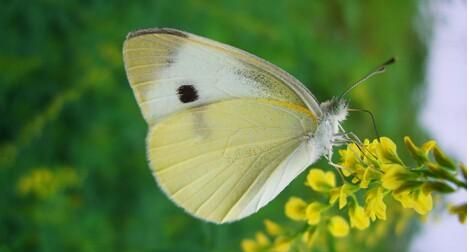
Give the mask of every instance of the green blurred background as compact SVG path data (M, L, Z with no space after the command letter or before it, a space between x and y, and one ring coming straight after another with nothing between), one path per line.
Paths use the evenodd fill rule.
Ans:
M418 142L425 136L416 121L419 100L415 99L422 77L422 71L426 48L416 32L417 1L404 0L388 1L348 1L342 0L304 1L209 1L197 0L175 1L102 1L98 0L72 1L41 0L35 1L5 1L0 7L0 28L2 37L0 44L0 150L0 251L239 251L239 241L262 227L262 219L284 220L283 205L289 196L305 194L304 174L298 178L275 200L257 214L239 222L217 226L190 217L172 203L156 185L146 162L145 137L147 129L126 79L121 55L122 45L127 33L140 28L171 27L208 37L249 51L285 69L307 85L321 102L341 93L347 86L377 65L392 56L398 57L398 62L385 74L374 78L350 93L351 107L369 109L375 113L380 133L396 140L400 147L403 135L411 135ZM367 115L353 114L344 126L363 138L375 137ZM396 248L406 249L411 236L396 238L391 234L377 247L367 249L371 251L392 251ZM367 251L363 246L356 251ZM322 160L317 166L326 166Z

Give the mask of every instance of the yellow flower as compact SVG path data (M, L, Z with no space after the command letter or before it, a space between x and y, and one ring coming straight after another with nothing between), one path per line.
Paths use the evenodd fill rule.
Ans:
M67 167L59 169L50 169L45 167L41 167L33 170L28 174L20 178L17 185L18 191L21 195L25 195L30 194L38 197L44 199L69 187L73 187L77 185L79 181L79 177L73 169Z
M386 220L386 206L383 200L384 196L383 189L382 187L378 187L368 191L365 196L365 201L366 203L365 210L367 214L371 219L373 222L377 218L382 220Z
M349 209L349 215L351 226L356 228L360 230L363 230L369 227L370 221L369 223L369 218L366 214L363 208L358 203L354 203Z
M371 142L367 139L365 139L363 143L363 161L366 166L373 165L377 167L379 166L378 159L377 151L379 143L376 139Z
M251 239L243 239L241 243L241 247L244 252L253 252L262 251L270 245L270 241L267 236L263 233L261 232L257 232L255 236L255 240Z
M313 202L309 204L306 209L306 216L308 224L313 225L315 225L319 223L320 222L321 212L324 206L320 203L316 202Z
M433 150L436 146L436 142L434 140L430 140L426 142L420 147L420 148L423 154L423 155L428 156L429 152Z
M265 247L269 245L270 243L270 242L268 238L265 234L261 232L257 232L255 238L256 236L256 241L260 246Z
M401 203L404 208L411 208L415 210L418 214L424 215L428 213L428 212L432 210L433 204L432 197L430 192L425 192L422 187L415 189L408 189L397 193L393 193L393 197Z
M399 157L396 150L396 145L390 138L386 137L382 137L381 136L380 141L374 140L375 143L376 141L376 147L378 159L384 164L392 164L394 163L403 164L403 163Z
M275 241L272 248L268 251L277 252L286 252L290 251L292 241L286 238L282 237L278 237Z
M383 165L383 169L385 173L381 178L382 184L382 186L386 189L390 190L394 190L398 188L411 178L412 176L411 172L404 167L400 165L396 164L391 164L389 165Z
M343 150L339 150L339 154L341 157L342 163L341 161L341 166L345 168L342 170L346 176L354 171L355 167L356 164L360 162L361 156L362 154L359 148L354 144L347 144L347 149Z
M428 159L428 153L436 147L436 142L432 140L425 143L420 147L417 147L411 139L411 138L407 136L405 137L404 138L404 142L406 146L416 160L420 163L425 163Z
M241 243L241 247L243 251L244 252L257 252L260 248L259 246L254 240L250 239L243 239Z
M365 169L362 175L358 177L360 180L359 188L368 188L368 186L371 181L371 180L380 178L380 174L370 167L369 167Z
M335 177L334 173L329 171L325 172L319 169L311 169L308 174L307 179L307 185L308 185L314 190L320 192L326 192L335 187L336 183Z
M339 200L339 209L341 209L345 207L347 203L347 197L354 193L354 192L358 190L356 186L353 185L348 183L344 183L341 187L335 188L330 192L330 198L329 203L334 205L336 201Z
M306 230L302 235L302 240L305 245L309 248L312 248L316 239L317 239L319 232L315 230Z
M281 234L283 232L281 226L278 224L268 219L267 218L264 222L265 228L268 234L273 236L277 236Z
M392 194L394 199L400 202L403 207L406 208L412 208L413 204L413 199L410 194L410 189L406 190L404 190L399 192L395 192Z
M348 235L350 230L349 225L345 219L343 217L339 216L333 216L329 221L328 228L329 232L335 237L344 237Z
M24 195L28 194L32 194L40 198L45 198L50 195L56 192L58 184L57 182L57 178L54 173L50 169L44 168L40 168L33 170L27 175L21 178L18 183L18 187L19 193Z
M306 211L307 203L303 200L301 198L295 197L291 197L287 202L285 206L285 212L286 216L293 220L297 221L301 221L306 220Z

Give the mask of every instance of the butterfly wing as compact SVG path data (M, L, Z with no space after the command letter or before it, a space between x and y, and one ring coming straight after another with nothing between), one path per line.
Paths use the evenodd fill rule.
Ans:
M317 125L316 119L306 108L274 100L243 98L222 101L178 112L164 119L152 128L148 137L148 154L154 174L159 184L171 199L190 213L200 218L218 223L233 221L254 213L270 201L302 171L312 162L311 155L305 136Z
M171 199L190 213L203 219L219 223L237 220L253 213L269 202L302 171L316 159L306 136L314 133L321 111L314 97L301 83L279 68L251 54L223 44L187 33L170 29L152 29L138 31L129 35L124 45L124 60L128 78L144 117L150 127L147 139L147 148L152 170L159 184Z
M281 69L253 55L239 49L188 33L171 29L149 29L130 33L124 44L123 54L127 76L145 119L150 126L170 113L216 101L242 97L261 97L285 101L309 108L317 116L321 116L321 110L313 95L297 80Z

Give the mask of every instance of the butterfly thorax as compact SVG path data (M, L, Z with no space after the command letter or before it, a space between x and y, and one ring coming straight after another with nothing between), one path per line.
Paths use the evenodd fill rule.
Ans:
M348 104L345 100L333 98L320 104L322 114L319 120L318 126L312 137L311 142L314 146L314 150L318 152L314 154L318 156L326 156L329 160L332 156L332 152L334 144L338 138L338 135L341 122L346 119L347 115Z

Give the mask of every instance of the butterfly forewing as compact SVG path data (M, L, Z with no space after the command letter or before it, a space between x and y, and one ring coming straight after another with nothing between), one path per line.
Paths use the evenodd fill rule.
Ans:
M317 117L322 113L314 99L300 83L286 72L259 58L235 48L191 34L169 29L154 29L131 33L125 43L123 51L126 70L128 78L140 107L147 122L152 125L167 115L180 110L226 99L245 97L258 97L275 99L290 102L310 109Z

